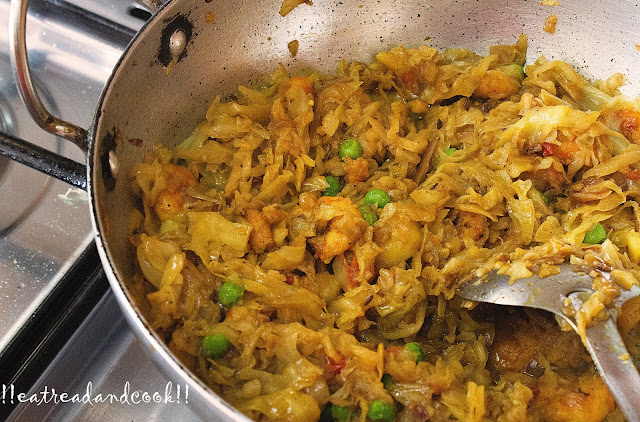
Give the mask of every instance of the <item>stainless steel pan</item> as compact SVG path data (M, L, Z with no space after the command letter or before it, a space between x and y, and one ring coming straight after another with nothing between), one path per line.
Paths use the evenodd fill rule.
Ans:
M415 46L425 43L439 47L463 46L485 54L489 45L514 42L522 32L530 37L529 61L543 54L550 59L562 59L576 66L588 77L605 78L613 72L624 72L629 79L622 91L635 96L640 92L640 52L635 48L640 39L640 5L625 0L561 0L557 7L543 6L536 0L471 0L373 1L315 0L313 6L302 4L285 17L278 15L281 0L246 1L198 0L174 0L163 6L130 44L115 69L103 92L90 129L86 130L54 118L40 105L28 75L24 42L24 17L26 13L26 0L13 0L11 38L16 58L16 76L25 101L35 118L43 127L74 142L87 152L86 179L91 199L92 218L101 259L114 292L126 316L148 354L172 380L188 385L190 405L206 419L245 420L244 416L226 404L175 359L161 340L150 328L129 295L126 283L133 276L135 257L128 241L128 220L134 203L129 191L128 176L132 168L155 143L162 143L170 147L183 140L204 116L208 105L215 95L232 93L238 85L272 72L280 61L292 72L313 68L331 72L339 59L369 61L375 52L398 45ZM36 167L54 169L59 176L80 186L85 182L82 173L74 163L59 164L60 160L50 157L45 162L18 140L2 135L2 145L12 144L12 155ZM555 34L543 31L544 19L553 13L559 16ZM286 43L299 40L299 54L291 58Z

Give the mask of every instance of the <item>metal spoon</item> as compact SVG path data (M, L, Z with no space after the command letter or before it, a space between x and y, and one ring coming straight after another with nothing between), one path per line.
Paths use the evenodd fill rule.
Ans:
M563 312L565 300L570 299L572 307L577 311L593 292L592 284L593 278L586 274L575 272L570 264L562 264L559 274L541 278L535 276L517 280L514 284L509 284L509 276L491 272L484 279L469 283L459 289L458 295L468 300L505 305L530 307L550 311L563 319L576 330L575 322ZM584 342L600 374L612 393L621 409L629 422L640 422L640 375L633 363L616 327L614 319L616 313L608 310L610 318L603 322L598 322L587 328ZM615 301L617 307L630 298L640 295L640 287L634 286L629 290L625 290Z

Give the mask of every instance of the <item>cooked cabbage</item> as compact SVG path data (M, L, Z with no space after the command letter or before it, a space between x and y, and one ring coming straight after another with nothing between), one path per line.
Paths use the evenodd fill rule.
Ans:
M465 49L406 48L401 46L377 54L373 64L339 62L335 76L313 73L290 78L283 66L277 68L268 87L260 90L240 86L232 101L214 97L203 122L173 151L157 146L135 168L130 181L141 204L131 221L131 242L137 249L137 272L131 287L152 325L159 330L177 357L223 398L257 421L327 421L332 412L349 420L366 420L368 412L383 410L400 421L449 420L483 421L562 420L616 420L622 416L575 332L565 332L543 312L469 304L455 295L461 284L495 269L513 278L556 274L560 263L569 262L594 276L594 294L574 317L582 332L621 290L640 281L640 101L619 95L620 75L592 83L566 63L541 59L525 67L527 38L521 37L515 45L492 46L485 57ZM635 360L640 358L640 313L637 300L621 309L621 329ZM214 335L228 339L219 352L200 342ZM601 225L606 235L592 242L590 232ZM283 2L283 15L302 2L295 0ZM361 147L346 152L340 145L346 140ZM603 269L610 270L611 278L600 276Z

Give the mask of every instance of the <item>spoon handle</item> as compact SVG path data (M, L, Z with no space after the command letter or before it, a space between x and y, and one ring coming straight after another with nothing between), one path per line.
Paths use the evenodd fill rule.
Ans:
M609 388L619 406L629 422L640 422L640 376L624 344L613 319L609 317L606 321L597 323L586 329L585 344L601 376ZM569 294L574 308L579 309L582 305L585 292ZM590 294L586 293L587 299Z

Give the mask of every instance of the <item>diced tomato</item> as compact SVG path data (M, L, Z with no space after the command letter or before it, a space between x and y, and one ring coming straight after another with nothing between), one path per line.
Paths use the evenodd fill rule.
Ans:
M357 286L359 277L359 266L355 254L353 256L350 265L347 260L343 253L341 256L343 264L346 270L347 274L347 283L349 288L353 288Z
M397 357L398 354L403 350L403 346L390 346L387 348L387 352Z
M580 150L580 148L576 142L573 140L564 142L559 145L546 142L542 144L542 152L544 157L554 155L562 161L569 159L572 155Z
M627 173L627 177L629 180L636 181L640 179L640 171L632 170L631 170Z
M403 83L407 84L411 84L415 82L416 80L416 76L414 70L410 70L402 74L400 77Z
M286 278L285 282L289 285L292 285L294 281L294 277L291 275L287 275Z
M570 158L575 153L580 151L580 148L574 139L573 141L564 142L560 145L555 154L560 160L565 160Z
M310 79L306 77L303 77L298 76L291 78L289 82L292 86L296 85L300 87L304 90L304 92L308 94L313 92L313 85Z
M415 92L418 88L418 84L417 77L415 69L412 69L400 75L401 85L406 89L411 92Z
M332 374L336 375L340 373L344 369L346 365L346 361L345 356L338 352L339 359L337 362L330 358L330 357L325 355L325 366Z
M542 145L542 152L544 157L548 157L549 156L554 155L556 146L557 145L546 142L545 141Z

